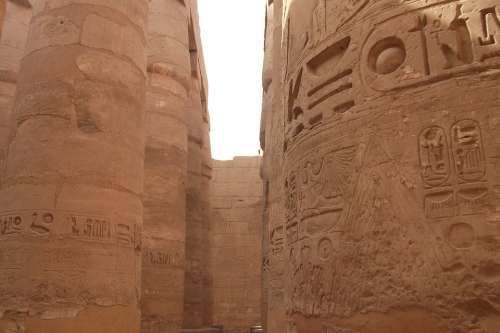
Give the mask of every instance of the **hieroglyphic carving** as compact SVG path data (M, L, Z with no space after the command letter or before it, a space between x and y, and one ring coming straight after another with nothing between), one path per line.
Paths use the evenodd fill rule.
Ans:
M305 51L315 47L324 41L329 36L335 33L344 25L356 16L369 2L369 0L334 1L330 0L315 0L313 1L294 1L285 7L285 12L284 45L286 52L287 65L288 71L292 71L304 56Z
M270 248L273 255L277 255L282 253L284 249L285 243L285 235L284 226L277 226L271 231L270 238Z
M447 181L450 176L450 167L449 148L445 132L441 127L435 126L427 128L420 134L419 143L419 151L422 177L425 183L430 186L437 186L442 184Z
M305 135L310 131L334 120L350 110L356 105L353 74L353 67L357 57L358 47L356 43L352 43L351 37L341 34L331 41L329 38L363 9L369 0L340 1L318 0L316 1L294 1L286 6L283 35L284 45L286 52L286 82L289 92L286 97L287 121L285 135L285 150L300 137Z
M290 172L285 182L288 212L287 219L290 226L299 223L299 229L304 228L307 234L314 235L328 230L335 227L339 227L346 215L346 211L353 189L354 167L357 162L356 157L358 148L355 146L330 151L321 149L316 150L299 162L297 167Z
M424 129L419 138L419 155L421 175L426 187L424 198L424 207L426 216L431 219L449 218L455 216L473 215L486 213L489 205L489 193L488 184L484 182L486 174L486 165L483 140L479 123L474 120L467 119L456 122L451 128L451 146L448 145L445 131L441 127L433 126ZM450 156L452 156L454 168L450 166Z
M340 290L346 283L348 292L356 289L356 282L369 290L355 297L376 308L386 291L370 291L370 276L357 273L350 275L349 268L342 265L341 254L334 250L331 234L343 234L342 247L347 239L355 239L355 247L369 259L378 239L390 239L387 252L380 261L393 269L399 259L397 252L392 258L390 251L407 249L393 245L393 236L406 238L414 232L413 226L402 225L407 217L416 217L436 232L422 235L421 240L411 239L409 246L419 259L414 261L429 277L436 273L432 263L426 262L432 250L425 247L436 239L440 252L437 260L446 272L465 272L472 266L478 267L483 258L468 249L484 246L494 248L498 242L488 228L480 229L479 224L488 224L493 206L487 175L492 176L491 168L493 149L486 151L484 145L493 134L486 132L488 121L478 115L483 111L471 99L452 111L452 107L434 114L436 105L446 104L446 100L428 100L426 93L437 99L439 89L454 89L453 82L443 82L413 91L393 92L364 100L365 95L347 105L352 109L346 116L326 119L327 113L315 114L326 105L333 105L321 98L335 91L334 82L351 83L356 94L364 95L359 89L359 66L344 67L337 77L338 68L321 69L326 62L320 57L309 67L307 60L321 54L326 44L333 45L344 38L345 31L339 31L335 43L327 40L308 50L297 70L290 70L286 79L293 79L301 71L302 86L297 97L293 94L293 108L300 105L302 112L287 125L287 139L297 134L296 144L284 156L289 163L285 169L298 185L285 188L293 199L293 211L286 226L287 242L289 246L290 285L286 289L288 320L301 317L301 329L311 322L315 325L333 315L328 304L336 303L335 314L353 318L361 307L347 297L339 297L330 291L330 282L334 278L333 290ZM380 15L383 24L394 19L389 12L404 3L413 6L401 6L405 13L399 17L413 18L404 29L407 36L400 36L399 23L393 22L383 28L390 36L380 34L364 52L370 53L369 61L360 65L374 77L384 78L379 81L390 86L391 80L410 84L392 86L389 90L427 84L461 75L472 68L480 70L496 63L492 57L487 64L478 63L477 40L473 17L482 5L482 1L473 1L477 10L461 5L464 1L429 1L372 1L388 11ZM298 156L308 155L312 177L318 177L321 163L317 162L314 145L327 140L332 146L353 136L363 136L374 131L374 135L368 139L368 146L382 136L387 157L365 157L358 183L357 190L364 199L348 197L360 210L349 215L348 219L366 221L358 234L349 231L336 233L335 227L307 235L306 239L300 238L300 230L309 230L310 220L303 218L308 194L320 208L326 201L319 192L325 181L317 181L309 193L303 190L304 158L297 163ZM407 152L406 142L398 142L398 138L386 138L397 133L399 115L403 117L400 134L403 141L412 136L418 143L418 152ZM340 328L338 323L323 325L324 333L355 333L356 329ZM324 34L322 8L316 7L315 17L317 32ZM427 120L431 125L420 132L408 134L407 130ZM497 29L496 11L487 15L486 22ZM361 37L351 32L351 45L362 46ZM493 77L483 81L474 76L476 85L494 85ZM484 127L484 139L477 120L459 120L477 115ZM349 254L348 260L356 261L358 252L341 250ZM338 275L354 277L352 286ZM422 187L415 186L415 176L422 178ZM416 172L414 159L418 156L421 168ZM378 16L374 14L362 24L366 26ZM376 162L390 159L392 167ZM301 249L312 254L310 258L300 255ZM420 210L413 207L416 192ZM356 133L345 133L352 123ZM385 126L378 119L395 122ZM384 102L395 104L384 110ZM414 102L422 108L407 107ZM432 13L439 5L445 9ZM324 79L327 72L332 75L332 79ZM460 256L469 256L462 264ZM399 190L399 176L404 189ZM309 288L312 280L317 289ZM424 211L427 220L418 215ZM402 193L409 196L397 200ZM401 268L396 275L405 274ZM416 282L411 275L407 281ZM400 258L411 258L404 253ZM301 124L292 123L301 118ZM475 262L473 256L482 259ZM388 235L379 237L378 232ZM436 280L441 280L437 271ZM300 131L294 130L302 124ZM364 126L370 127L365 133Z
M149 249L144 249L143 254L143 263L148 265L165 267L178 266L182 265L182 258L180 254L176 252L174 253L169 253L164 251Z
M22 234L40 237L41 236L61 236L81 241L114 244L129 247L135 247L140 246L140 229L136 226L130 226L122 223L114 224L107 218L98 216L86 215L71 212L48 210L24 210L0 214L0 237L5 237L16 234Z
M41 214L34 212L32 215L32 219L31 223L30 228L34 233L42 235L49 234L51 231L54 221L54 216L52 213L48 212Z
M39 236L49 235L53 229L55 217L53 212L49 211L17 211L0 215L0 236L5 236L14 234L27 233Z
M7 214L9 215L4 215L0 216L0 233L1 235L5 235L21 233L23 230L23 220L22 216L13 214Z
M473 120L462 120L455 124L451 129L452 135L452 144L455 169L458 177L464 182L477 181L481 180L485 175L486 171L485 154L482 139L481 130L478 123Z
M298 241L300 237L299 232L299 224L297 223L290 223L292 224L288 224L286 228L287 238L287 244L292 244Z
M333 244L330 238L324 237L319 241L318 246L318 250L317 250L319 258L323 260L328 260L330 257L332 253L333 249Z
M336 40L323 47L318 47L318 50L305 60L303 65L296 74L291 75L288 82L289 92L287 96L287 118L285 138L286 146L300 137L315 128L329 122L336 117L340 116L355 106L355 100L353 86L353 79L352 58L346 55L350 52L351 38L347 36Z
M498 12L497 4L491 3L490 7L487 5L480 10L480 22L482 30L482 33L479 38L479 44L483 47L482 49L481 60L487 60L487 59L500 56L500 50L498 49L498 45L500 30L500 20Z
M291 249L289 262L291 278L287 283L287 287L289 298L287 305L287 311L289 314L300 313L309 316L313 316L324 315L332 313L334 305L332 295L333 282L328 267L328 263L325 258L330 256L332 243L329 239L325 238L317 242L317 251L313 251L309 241L306 241L299 247L300 251L296 251L294 247ZM316 258L320 258L322 262L317 262Z
M355 12L366 5L363 1L352 1L347 4L327 0L303 7L303 16L311 15L311 28L286 26L284 34L298 36L293 30L307 31L299 51L293 51L286 77L289 93L286 97L287 119L285 131L285 151L300 138L314 130L341 118L346 113L358 105L359 83L365 87L368 94L414 87L471 73L500 67L500 47L498 41L500 30L500 19L498 5L492 0L481 1L479 9L477 2L464 2L453 0L445 2L431 1L425 6L418 8L416 0L411 8L396 8L389 12L366 33L361 31L349 35L338 31L335 40L330 37L335 19L342 23L343 18L329 18ZM349 7L343 11L332 10L337 6ZM320 38L321 43L314 40L322 34L328 37ZM288 13L288 20L299 20ZM288 11L296 11L294 2ZM358 69L361 81L357 80Z
M297 175L295 171L292 171L287 178L285 182L285 189L287 194L285 208L286 206L286 217L288 221L293 220L297 216L298 212L298 203L299 201L298 192Z
M112 225L107 219L87 217L78 215L70 215L67 219L71 222L72 228L72 236L84 240L102 242L112 242Z
M481 8L477 8L478 4L474 2L459 3L458 1L450 1L444 4L439 3L410 11L397 12L375 25L363 44L361 63L361 72L364 85L375 91L386 91L411 87L447 79L473 71L478 71L500 66L500 46L497 42L497 36L500 31L500 21L496 2L490 0L481 1ZM399 27L396 31L389 27Z
M120 223L115 225L116 231L116 238L119 245L126 247L132 247L136 249L140 249L142 243L141 230L138 225L131 225Z

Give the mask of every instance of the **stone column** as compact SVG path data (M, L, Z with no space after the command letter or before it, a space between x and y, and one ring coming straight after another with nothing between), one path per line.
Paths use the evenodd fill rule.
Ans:
M206 217L207 209L205 196L207 192L204 186L203 173L205 158L203 150L205 135L203 134L202 105L200 97L200 83L195 76L191 93L191 104L188 113L189 138L188 161L188 173L186 205L187 209L186 230L186 268L185 309L184 328L197 328L206 324L205 318L206 314L206 302L208 267L205 260L208 244L208 237L205 223L207 223ZM197 68L197 76L199 76L199 69Z
M186 202L187 146L186 107L191 77L188 31L188 18L186 6L178 0L155 0L150 2L148 62L149 81L147 95L146 138L144 216L142 288L142 333L181 333L184 305L184 286Z
M262 161L269 164L273 148L277 148L272 144L266 144L266 140L273 140L269 136L272 131L273 99L275 90L274 85L278 79L274 77L273 68L274 53L276 48L274 44L275 30L275 16L274 11L275 5L274 1L266 0L266 20L264 36L265 40L264 47L264 52L262 82L263 91L261 121L260 134L260 145L262 150L266 152ZM262 293L261 321L266 331L269 331L267 326L268 302L270 283L269 266L271 255L269 237L269 187L270 183L269 170L261 161L261 168L260 173L264 187L262 203L262 287L261 289ZM275 67L280 69L280 66Z
M267 285L266 291L267 295L266 304L268 310L265 325L268 332L282 333L286 332L286 327L282 324L285 320L285 305L284 284L286 279L285 272L285 263L287 259L287 254L285 248L286 234L285 223L282 173L284 137L283 132L284 114L282 110L283 106L283 77L282 20L285 1L281 0L274 0L270 6L270 15L272 15L272 22L268 26L268 37L272 40L267 42L268 46L264 71L264 89L269 84L264 97L265 135L265 153L263 161L263 177L265 181L266 195L266 204L264 212L264 221L266 228L264 232L267 236L267 243L264 247L266 251L264 261L265 276Z
M285 210L285 225L271 231L271 244L279 239L284 246L284 303L270 305L269 320L276 328L269 332L310 333L332 332L371 333L407 332L446 333L450 332L493 333L500 327L500 207L500 85L500 0L431 1L421 0L396 2L391 0L327 1L296 0L287 2L284 13L282 70L284 75L284 105L272 111L287 115L272 135L284 137L286 143L273 149L283 151L283 166L271 182L284 184L281 208ZM266 166L272 172L276 163Z
M210 229L211 209L211 189L213 173L210 134L210 121L206 96L207 91L204 85L202 85L201 101L202 103L202 130L203 136L202 159L201 188L202 222L201 227L203 237L202 242L203 245L200 259L203 263L203 273L204 277L202 281L203 292L204 314L203 319L205 325L218 324L212 322L213 316L213 308L212 304L213 296L213 281L211 273L210 257L211 257Z
M28 1L15 1L9 0L1 2L0 7L2 11L0 14L0 90L0 170L4 169L4 162L8 149L13 127L12 118L12 114L17 78L21 60L23 56L29 28L29 24L32 16L32 8Z
M192 14L190 21L191 84L190 97L190 103L187 114L188 134L188 173L186 203L187 214L186 219L186 259L184 328L196 328L210 324L209 303L210 290L208 254L209 248L209 224L210 212L209 191L211 172L211 161L207 105L206 76L203 61L201 45L199 38L198 16L196 10L196 1L191 1Z
M145 50L145 29L148 4L146 0L41 0L36 2L25 55L19 76L14 110L15 128L8 155L0 197L0 305L1 311L0 328L10 332L63 332L82 333L95 332L138 333L140 324L139 311L141 255L140 235L143 217L142 197L144 150L144 104L146 67Z

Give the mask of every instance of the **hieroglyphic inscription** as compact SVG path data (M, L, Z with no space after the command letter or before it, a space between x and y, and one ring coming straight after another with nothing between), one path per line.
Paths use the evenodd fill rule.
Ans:
M285 150L312 131L343 118L346 112L357 112L355 107L364 99L357 98L360 87L368 94L411 88L456 77L500 67L500 8L494 0L486 0L479 2L452 1L431 1L420 9L416 0L410 10L404 6L388 11L381 21L374 23L370 31L364 32L354 27L351 35L341 30L336 32L334 40L330 29L337 25L329 18L347 13L352 14L365 5L363 1L350 2L346 5L331 1L319 1L304 7L303 15L311 17L311 29L304 27L294 27L293 20L299 20L300 16L287 15L291 25L285 27L285 34L294 36L294 28L308 33L300 35L304 40L291 42L289 57L291 58L286 74L286 82L289 92L286 97L285 106L287 117L285 128ZM332 10L336 6L348 6L345 12ZM299 10L293 3L290 12ZM341 22L347 18L337 18ZM361 80L357 80L359 70Z
M451 129L452 135L452 145L455 169L458 177L464 182L477 181L481 180L486 174L486 169L485 156L480 128L478 123L473 120L462 120L455 124Z
M342 117L349 111L356 106L356 96L354 84L354 67L359 51L358 42L353 42L351 36L340 33L336 35L341 27L361 11L369 1L365 0L342 1L316 0L314 1L297 1L291 2L286 6L283 41L286 52L286 81L288 92L285 103L286 113L285 150L301 137L306 135L313 130Z
M285 243L285 234L284 227L282 226L277 226L271 231L270 238L270 248L273 255L277 255L282 253L284 249Z
M313 152L299 162L297 167L292 169L285 181L285 187L287 202L287 232L290 241L297 240L299 234L303 228L307 234L314 235L334 227L339 227L346 213L346 209L349 204L349 198L352 194L354 175L354 167L357 162L357 147L353 146L331 151L319 149Z
M419 159L422 179L425 185L424 206L426 216L431 219L449 218L456 216L475 215L488 212L489 202L489 189L486 180L486 164L483 140L479 123L474 120L467 119L456 122L451 128L450 139L451 145L448 144L447 134L443 128L436 126L432 126L423 130L419 137Z
M67 217L71 223L73 236L82 239L91 241L112 242L112 225L108 220L100 218L95 218L76 215L71 215Z
M284 45L286 52L287 68L292 70L300 61L304 56L305 51L317 46L330 36L337 32L344 25L359 13L368 4L369 0L332 1L328 0L309 0L307 1L292 1L289 5L285 5L284 32Z
M54 216L53 214L49 212L45 212L41 214L37 213L39 212L34 212L32 215L32 221L30 227L30 228L33 232L41 235L48 234L50 233L54 222Z
M131 225L120 223L116 224L116 238L119 245L127 247L132 247L138 249L140 249L142 241L141 233L141 229L136 225Z
M7 235L12 234L21 233L23 229L22 227L23 223L23 219L22 216L18 215L9 215L11 214L7 215L0 216L0 234L3 235Z
M55 220L54 212L48 211L19 211L0 215L0 236L5 235L9 235L27 233L40 236L49 235L53 228Z
M109 218L63 211L43 210L22 210L0 214L0 237L18 234L49 237L54 236L61 236L74 239L81 241L94 242L113 244L130 247L135 247L140 246L140 229L136 226L119 223L114 225Z
M484 70L500 66L500 47L498 40L500 29L500 19L498 13L498 4L491 0L486 0L479 3L481 7L477 9L478 3L470 1L463 3L452 1L401 13L397 13L375 25L363 45L361 65L362 78L365 85L376 91L386 91L416 86L446 79L472 71ZM399 27L396 31L389 27Z
M296 74L291 75L288 81L287 110L287 117L285 139L286 147L311 130L341 116L355 106L353 79L352 58L346 55L350 52L351 38L346 36L318 49L312 56L307 58Z
M419 151L421 166L421 174L425 183L430 186L437 186L442 184L448 180L451 172L450 167L449 148L445 132L441 127L435 126L427 128L420 134L419 143Z
M317 253L318 251L318 257L322 259L323 260L328 260L330 257L332 253L333 249L333 245L332 241L329 238L325 237L319 241L318 246Z
M332 287L328 269L325 262L315 262L316 252L314 254L309 242L305 241L300 248L299 246L300 251L296 251L290 252L290 258L289 262L291 278L287 283L287 288L289 296L289 301L287 304L287 311L289 314L300 313L309 316L327 315L332 313L334 305L334 301L332 295ZM318 250L322 250L324 243L320 242L318 246ZM319 253L320 257L323 254Z
M145 249L143 253L143 262L150 265L159 266L178 266L182 264L181 255L178 253L169 253L165 251L155 250L149 249Z

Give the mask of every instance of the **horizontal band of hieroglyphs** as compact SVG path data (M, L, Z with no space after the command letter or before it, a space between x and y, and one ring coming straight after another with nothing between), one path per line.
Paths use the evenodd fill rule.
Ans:
M40 237L57 236L66 236L81 240L94 242L114 244L127 247L135 247L140 246L140 228L136 225L132 225L124 223L114 223L108 218L74 213L49 210L25 210L21 211L16 211L0 213L0 237L3 238L15 235L31 235Z

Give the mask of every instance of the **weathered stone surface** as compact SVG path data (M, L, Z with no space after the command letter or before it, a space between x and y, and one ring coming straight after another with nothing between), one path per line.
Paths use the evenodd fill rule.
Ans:
M188 46L189 35L187 30L175 37L176 56L171 52L167 51L172 41L171 31L182 25L187 26L187 13L190 9L178 0L155 0L150 2L148 38L148 84L147 97L144 201L143 257L142 268L142 333L181 333L183 321L184 297L186 206L187 142L188 137L186 119L190 70L175 66L180 59L189 65L190 57ZM164 15L171 12L177 12L176 17Z
M261 211L263 186L260 180L260 157L240 157L228 162L215 161L217 171L213 173L209 132L210 128L207 101L207 81L200 38L196 0L0 0L0 332L11 333L34 332L179 333L183 331L222 331L213 324L225 325L227 333L247 332L250 327L261 323Z
M190 67L191 71L191 89L189 95L190 101L187 113L188 139L188 177L186 185L186 207L187 211L186 222L186 263L184 309L184 328L196 328L210 326L211 322L211 311L210 306L211 302L209 256L210 251L209 244L210 208L210 185L212 174L209 132L209 121L207 107L207 85L199 32L197 11L192 11L192 16L189 20L189 48L191 55Z
M0 17L1 22L0 39L0 141L0 170L3 170L13 125L12 113L18 72L25 46L31 17L31 8L13 1L2 1L0 4L1 8ZM0 184L2 181L2 176L0 171Z
M275 31L272 53L271 101L265 99L265 130L264 180L268 183L265 213L268 229L265 257L267 292L267 331L294 333L354 332L358 333L419 332L439 333L450 332L496 332L500 324L500 273L499 266L500 232L498 217L500 173L498 167L498 87L500 2L495 0L431 1L368 1L298 0L285 2L282 11L278 0L273 2Z
M147 8L148 1L51 1L38 1L18 79L12 132L0 190L1 239L0 280L0 327L8 332L138 332L140 317L139 305L140 285L143 169L144 157L144 120L145 65L144 60L145 38L143 29L131 20L146 20L146 11L133 14L123 8ZM103 41L113 41L104 46Z
M224 326L224 331L234 333L240 332L247 333L250 327L261 323L261 260L262 254L260 244L262 236L262 201L262 182L260 176L260 157L245 158L241 157L230 161L215 161L214 165L211 198L212 205L211 230L211 267L213 287L213 296L212 303L213 323ZM249 194L242 190L246 188L258 188L257 192Z

